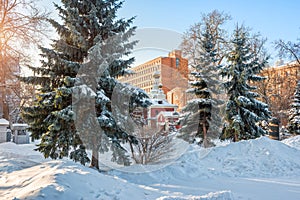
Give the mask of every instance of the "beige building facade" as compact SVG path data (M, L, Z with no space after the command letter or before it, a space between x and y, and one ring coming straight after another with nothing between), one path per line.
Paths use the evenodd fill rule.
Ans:
M269 67L264 69L261 74L263 76L266 78L265 80L256 84L258 91L261 96L261 100L268 104L270 109L272 113L272 116L277 118L280 122L281 127L287 125L290 106L293 100L293 97L297 83L300 79L300 65L295 62L285 64L281 63L281 64L273 67Z

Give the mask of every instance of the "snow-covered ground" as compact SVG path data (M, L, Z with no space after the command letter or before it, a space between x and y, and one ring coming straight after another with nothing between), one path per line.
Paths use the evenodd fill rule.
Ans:
M12 143L0 143L0 199L75 199L100 199L109 200L113 199L126 200L130 199L135 200L149 199L164 200L214 200L251 199L256 200L281 199L300 200L300 135L286 140L282 142L271 140L265 137L259 139L221 145L207 150L191 145L184 154L178 159L163 168L152 166L133 165L128 167L101 173L89 168L65 159L61 160L53 160L45 159L37 152L33 151L34 144L16 145ZM158 169L153 172L153 168Z

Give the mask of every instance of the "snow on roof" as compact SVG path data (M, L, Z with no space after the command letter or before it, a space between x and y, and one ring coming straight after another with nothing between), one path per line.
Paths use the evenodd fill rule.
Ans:
M165 100L159 99L150 99L150 102L153 104L149 107L170 107L177 108L178 106L174 104L171 104Z
M9 121L5 120L7 119L1 118L0 121L0 125L4 126L2 125L6 126L4 125L8 126L9 125Z
M12 124L12 127L28 127L28 124L22 123L16 123Z

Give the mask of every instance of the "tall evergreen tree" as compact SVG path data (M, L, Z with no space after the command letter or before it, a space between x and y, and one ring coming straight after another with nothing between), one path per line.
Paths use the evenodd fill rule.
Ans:
M244 139L250 139L258 137L267 133L257 123L263 120L268 120L270 117L270 112L267 105L258 100L257 101L258 94L254 91L257 87L249 85L251 82L262 81L264 78L258 75L267 63L267 58L261 58L256 51L251 48L251 40L248 31L243 27L237 27L232 42L232 51L227 55L228 64L222 68L221 75L227 79L223 86L226 88L229 99L226 106L226 119L228 123L224 129L221 138L224 139L231 139L234 141L238 141Z
M288 129L291 134L300 134L300 82L299 80L296 87L296 91L295 91L293 103L291 104L291 108L289 114Z
M62 25L56 21L51 19L49 21L56 30L59 35L59 39L53 41L52 48L41 48L43 58L41 67L31 67L37 76L22 78L27 83L35 84L39 86L36 98L33 105L24 108L23 113L24 119L29 123L32 137L37 138L41 138L41 142L36 149L43 153L45 157L50 157L54 159L69 156L76 161L80 161L83 165L89 161L85 150L86 146L92 149L93 153L91 167L99 168L98 161L98 151L102 152L108 150L106 142L111 142L115 145L110 146L113 152L113 160L121 163L128 164L128 158L119 156L124 156L124 149L121 148L120 142L129 140L129 135L117 127L117 123L112 119L111 112L111 100L114 87L117 83L115 79L116 77L124 74L126 70L133 61L133 58L125 60L121 57L129 54L135 42L128 42L128 38L132 35L135 28L130 27L133 19L126 20L122 19L117 19L116 12L123 4L118 0L76 0L68 1L62 0L62 6L55 4L56 9L57 9L62 20ZM95 122L100 124L101 130L97 132L97 130L89 136L94 143L88 143L81 139L88 133L78 129L78 123L74 121L80 117L87 116L82 113L75 113L72 107L79 104L72 102L72 95L76 97L77 92L86 92L86 96L90 96L90 103L95 106L96 120L94 119L88 122L87 119L81 118L83 123L87 126L92 127L97 127ZM94 74L91 80L96 88L91 87L86 80L82 81L82 73L76 78L80 69L81 73L87 70L83 68L91 69ZM95 143L99 141L103 146ZM100 140L99 137L107 139Z
M217 106L217 101L213 98L215 98L219 89L220 84L217 66L217 41L215 41L215 35L216 33L211 30L208 21L202 28L198 42L198 49L197 51L199 55L195 58L197 65L192 65L192 70L190 74L191 79L190 83L191 87L187 92L194 94L196 98L191 101L189 101L187 105L183 110L186 114L183 122L183 126L180 131L181 133L180 137L190 142L196 137L200 139L200 143L205 147L211 146L209 139L212 135L212 131L208 132L210 128L214 128L218 121L216 112L212 117L212 108Z

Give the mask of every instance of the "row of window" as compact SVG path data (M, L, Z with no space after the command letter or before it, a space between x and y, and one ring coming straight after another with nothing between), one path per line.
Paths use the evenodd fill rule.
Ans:
M140 71L136 71L134 74L128 75L124 77L121 78L122 81L129 81L139 77L143 78L143 79L139 81L151 80L154 72L159 69L157 67L153 67L145 70ZM142 75L147 75L142 77L141 77Z
M150 63L141 65L137 67L137 70L144 70L152 67L157 66L161 64L161 59L159 59Z
M155 71L159 70L159 66L158 65L156 66L152 66L142 70L140 69L136 69L136 73L133 75L131 76L138 76L146 74L154 73Z
M139 84L136 84L137 87L141 88L150 87L148 86L153 86L153 82L151 81L143 83Z
M140 83L146 82L147 83L152 82L150 83L152 86L153 82L152 79L153 79L152 75L146 75L148 76L139 77L132 79L130 79L126 82L136 85ZM125 80L123 79L123 81L127 81Z
M288 76L293 75L291 76L295 75L296 76L300 74L300 70L297 68L290 68L292 69L284 70L285 69L281 70L280 69L278 70L273 69L269 70L268 70L262 74L266 77L268 77L268 75L272 77L272 76L276 75L283 76Z

